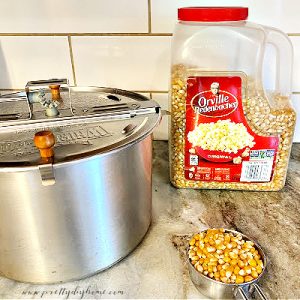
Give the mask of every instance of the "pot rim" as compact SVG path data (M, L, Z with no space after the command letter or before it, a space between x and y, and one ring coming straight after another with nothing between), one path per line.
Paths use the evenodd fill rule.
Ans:
M95 158L104 155L115 153L136 144L145 139L151 134L158 125L162 117L162 112L161 108L157 102L138 93L115 88L111 88L91 86L77 86L75 87L71 86L70 89L79 92L99 92L120 95L126 97L131 96L134 101L136 97L142 101L148 101L152 103L154 111L150 113L146 113L138 114L137 117L144 117L134 132L127 136L125 135L122 139L104 146L99 145L99 147L92 149L88 149L82 153L68 153L60 152L59 150L57 158L51 162L53 166L60 167L63 165L68 165L72 163L80 162ZM38 169L40 165L45 164L38 161L39 157L37 154L37 158L33 160L31 158L18 161L8 159L4 161L0 162L0 173L5 172L11 172L33 170ZM90 124L100 124L100 121L94 121ZM105 119L104 122L110 121L110 119ZM45 123L46 128L47 125L52 124ZM39 151L36 148L36 154ZM146 106L144 110L148 110Z
M103 157L111 154L115 154L130 147L135 145L149 137L152 133L153 129L149 133L144 135L137 139L132 141L127 144L123 144L122 146L114 148L113 150L107 150L100 153L95 152L94 155L92 152L89 156L81 157L77 157L73 158L68 161L58 162L54 162L53 165L53 169L71 165L72 164L80 163L99 158L101 156ZM22 171L22 172L34 170L38 170L40 165L36 164L38 165L24 165L1 167L1 164L0 167L0 174L3 173L15 172Z

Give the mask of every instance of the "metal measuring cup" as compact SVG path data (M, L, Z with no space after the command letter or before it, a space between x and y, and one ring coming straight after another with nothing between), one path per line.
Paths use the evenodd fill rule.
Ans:
M267 263L267 259L261 247L254 241L245 235L239 232L232 230L227 230L226 228L225 232L230 233L243 235L242 236L244 240L248 240L253 242L261 257L263 261L264 267L261 274L255 279L249 282L238 284L225 283L217 281L199 272L195 268L191 263L190 259L188 257L188 263L189 273L192 281L197 289L204 295L210 298L217 299L237 299L250 300L249 294L255 293L260 299L267 300L267 298L264 294L262 290L257 283L261 278L265 271ZM207 232L205 230L201 232Z

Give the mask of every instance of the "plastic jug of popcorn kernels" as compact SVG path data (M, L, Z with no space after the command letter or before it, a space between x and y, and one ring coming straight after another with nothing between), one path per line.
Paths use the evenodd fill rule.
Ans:
M248 8L242 7L188 7L178 9L178 20L172 42L172 68L170 92L171 110L170 143L170 174L172 185L181 188L200 188L277 191L284 186L286 176L296 117L290 102L291 89L292 47L287 35L278 30L257 24L247 22Z

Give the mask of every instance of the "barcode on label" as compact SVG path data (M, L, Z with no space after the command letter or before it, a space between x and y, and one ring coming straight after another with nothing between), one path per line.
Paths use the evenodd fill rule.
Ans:
M242 168L241 177L240 181L243 182L247 181L248 182L269 182L271 178L272 171L273 161L247 161L242 163Z
M190 165L194 165L194 166L198 165L198 156L196 155L190 155Z

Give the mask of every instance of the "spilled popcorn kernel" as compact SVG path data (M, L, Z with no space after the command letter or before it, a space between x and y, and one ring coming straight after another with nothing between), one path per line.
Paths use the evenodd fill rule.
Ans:
M242 159L239 155L238 157L233 158L233 163L236 164L241 164L242 163Z

